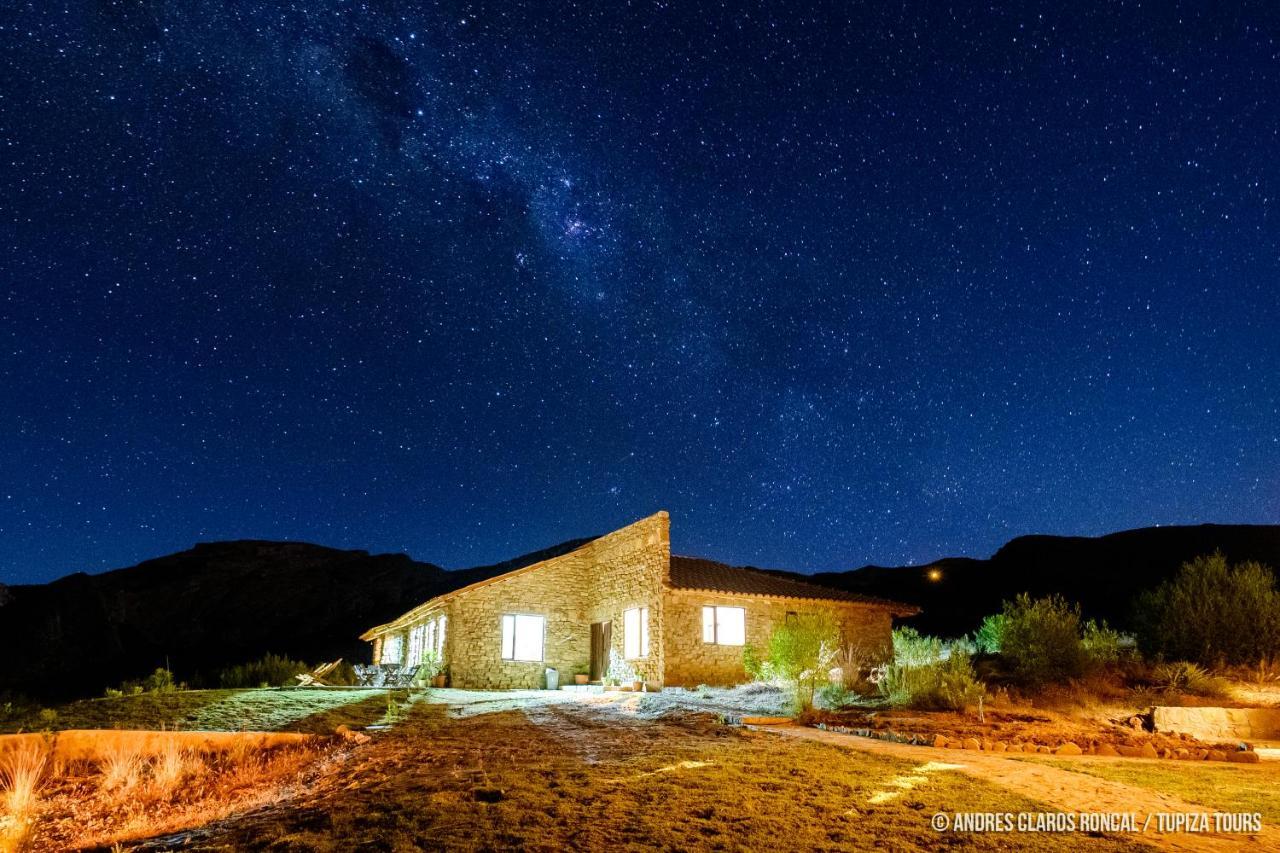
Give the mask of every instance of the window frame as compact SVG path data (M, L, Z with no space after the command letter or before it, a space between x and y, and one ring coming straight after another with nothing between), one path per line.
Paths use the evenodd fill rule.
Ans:
M398 633L384 635L380 651L379 660L379 664L396 665L402 665L405 653L403 636ZM389 644L395 651L395 660L388 660L387 653Z
M746 645L746 607L734 605L702 605L703 644L730 647L742 647ZM720 612L730 610L741 611L741 642L725 642L721 640L722 626ZM708 611L711 611L711 619L708 623ZM708 627L711 631L710 639L708 639Z
M644 660L650 656L650 609L648 605L641 605L623 610L623 646L624 660ZM637 613L637 628L636 647L637 654L630 654L632 650L630 646L631 631L628 625L628 616L632 613Z
M546 663L546 648L545 644L546 636L547 618L544 614L511 612L502 614L500 618L500 657L503 662L520 663ZM518 628L522 619L539 619L539 658L525 658L515 657L520 644L518 640ZM507 657L507 619L511 619L511 657Z

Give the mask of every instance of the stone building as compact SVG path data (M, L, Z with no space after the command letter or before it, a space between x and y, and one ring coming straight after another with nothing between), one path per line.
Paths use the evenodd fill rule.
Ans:
M462 688L542 688L547 668L556 668L562 684L583 668L597 682L614 661L612 676L645 681L651 690L665 685L728 684L744 682L743 646L764 649L775 626L814 614L828 613L840 627L843 642L889 651L892 617L911 615L915 607L823 587L773 573L670 554L668 513L659 512L561 555L435 597L386 624L370 629L360 638L372 642L374 663L417 664L429 649L448 665L451 685Z

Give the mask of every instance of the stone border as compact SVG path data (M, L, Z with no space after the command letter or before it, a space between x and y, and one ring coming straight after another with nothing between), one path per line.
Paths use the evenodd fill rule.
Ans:
M812 726L823 731L857 736L916 746L930 746L936 748L982 751L997 754L1033 754L1074 757L1079 756L1117 757L1201 761L1220 761L1232 763L1259 763L1260 756L1252 749L1233 752L1203 748L1191 749L1183 748L1158 750L1149 742L1139 747L1122 746L1114 747L1106 743L1082 748L1070 741L1063 742L1055 748L1033 743L995 741L973 738L951 738L938 734L931 738L915 734L906 735L889 730L882 731L821 723Z

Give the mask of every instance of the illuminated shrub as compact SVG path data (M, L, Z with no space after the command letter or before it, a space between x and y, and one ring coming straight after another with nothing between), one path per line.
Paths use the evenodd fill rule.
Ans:
M268 653L262 658L256 661L224 668L219 675L220 685L225 688L249 688L291 685L296 683L295 676L310 671L311 667L302 661L292 660L286 657Z

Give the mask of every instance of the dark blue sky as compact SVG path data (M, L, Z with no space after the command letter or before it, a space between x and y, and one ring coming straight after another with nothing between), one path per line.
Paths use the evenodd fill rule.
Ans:
M1022 532L1089 534L1164 522L1280 522L1280 30L1266 3L1227 15L1206 5L1063 4L969 13L931 4L853 10L853 4L533 3L39 3L0 10L0 582L26 582L129 564L212 538L288 538L409 554L449 566L482 563L670 509L676 551L771 566L818 570L984 554Z

